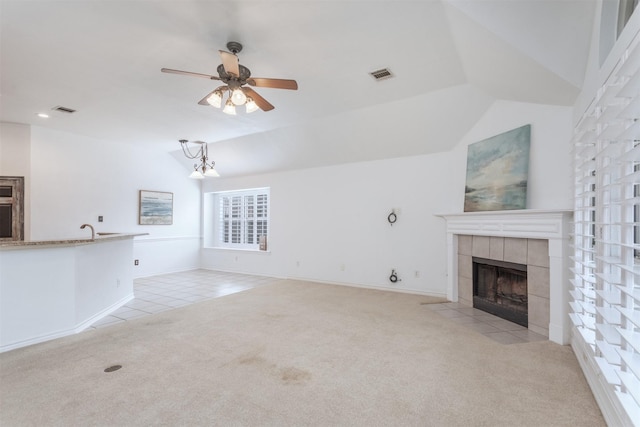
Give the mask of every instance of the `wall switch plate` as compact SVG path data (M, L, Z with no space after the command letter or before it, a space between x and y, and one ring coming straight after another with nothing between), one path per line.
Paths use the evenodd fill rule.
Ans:
M139 260L137 259L134 260L134 265L137 266L139 265Z
M98 222L103 222L103 216L98 216Z

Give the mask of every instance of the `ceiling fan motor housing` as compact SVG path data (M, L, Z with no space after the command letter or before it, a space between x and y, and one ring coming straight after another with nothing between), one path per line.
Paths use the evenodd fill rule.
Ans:
M234 83L238 83L238 87L239 86L246 84L246 80L250 78L251 74L250 70L244 66L239 64L239 78L227 73L222 63L217 67L217 71L222 81L227 84L231 87Z

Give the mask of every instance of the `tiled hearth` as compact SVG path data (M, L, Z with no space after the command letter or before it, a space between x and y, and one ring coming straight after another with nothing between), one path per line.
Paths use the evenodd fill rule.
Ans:
M528 322L530 331L549 337L549 253L547 240L480 236L458 235L458 293L459 303L473 308L473 278L472 257L477 257L526 265L527 269Z
M447 296L450 301L472 306L472 256L528 265L529 299L529 328L533 331L548 336L550 340L563 345L569 343L568 291L569 287L569 232L572 212L568 210L526 210L484 212L469 212L438 215L446 219L447 237L448 279Z

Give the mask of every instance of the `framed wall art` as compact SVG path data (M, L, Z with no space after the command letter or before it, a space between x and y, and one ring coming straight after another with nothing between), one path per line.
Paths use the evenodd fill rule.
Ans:
M173 193L167 192L140 190L139 193L139 225L171 225L173 222Z
M465 212L484 211L517 210L526 208L531 125L526 125L475 143L468 146L464 209Z

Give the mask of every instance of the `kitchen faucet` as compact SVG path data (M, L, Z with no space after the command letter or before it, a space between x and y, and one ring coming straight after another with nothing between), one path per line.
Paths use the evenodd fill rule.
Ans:
M95 231L93 226L89 224L84 224L79 228L84 229L85 227L89 227L91 229L92 235L91 239L94 240L95 240Z

